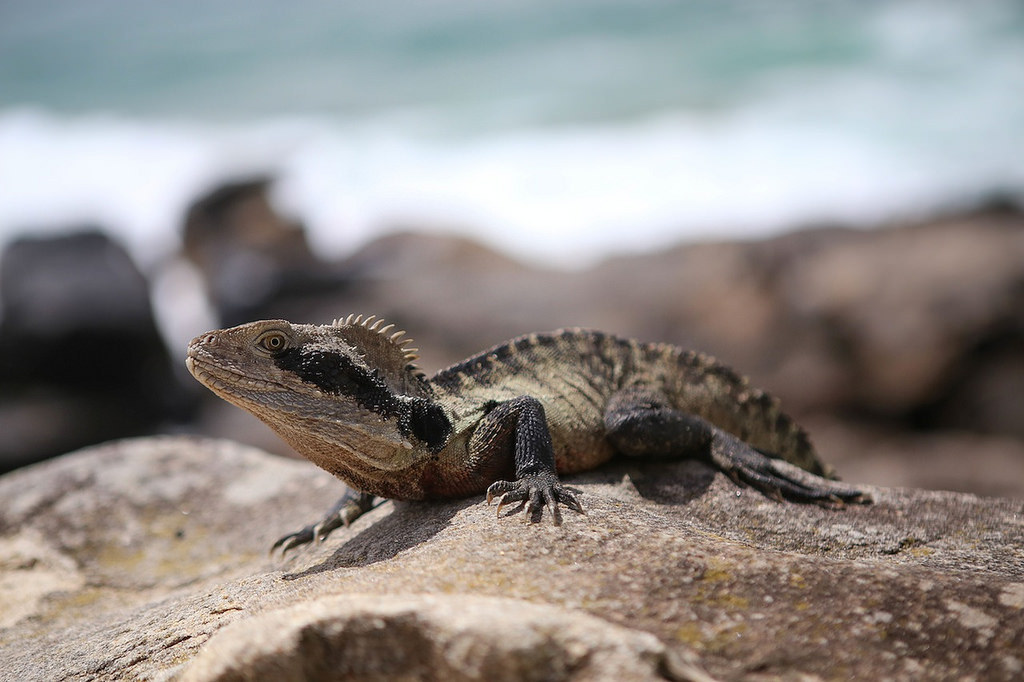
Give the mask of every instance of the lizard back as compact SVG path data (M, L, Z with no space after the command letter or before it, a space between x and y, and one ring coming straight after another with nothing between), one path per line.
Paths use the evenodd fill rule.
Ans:
M438 372L428 381L470 426L489 404L529 394L543 403L557 444L564 452L559 470L583 470L612 455L603 436L603 420L608 401L616 392L630 388L650 388L663 394L674 409L697 415L763 451L818 475L831 475L830 470L822 463L803 428L782 411L778 400L765 391L751 387L746 379L710 356L662 343L643 343L596 331L568 329L553 332L524 335L498 345Z

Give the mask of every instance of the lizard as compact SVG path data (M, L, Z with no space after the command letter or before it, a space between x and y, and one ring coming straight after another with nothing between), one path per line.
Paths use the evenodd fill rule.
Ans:
M403 333L375 316L350 315L326 325L294 324L284 320L263 320L201 334L189 343L186 364L193 377L220 397L258 417L303 456L348 484L345 493L324 519L280 538L274 546L288 549L323 539L373 507L377 498L407 500L465 498L485 493L488 505L497 498L499 510L516 502L529 521L540 522L546 506L557 525L562 522L560 506L584 514L579 490L562 484L558 476L591 470L616 455L644 459L701 458L740 484L748 485L775 499L831 506L871 502L864 491L835 481L833 471L820 459L805 430L781 410L779 401L712 357L665 343L645 343L593 330L573 328L516 337L427 377L417 366L417 351Z

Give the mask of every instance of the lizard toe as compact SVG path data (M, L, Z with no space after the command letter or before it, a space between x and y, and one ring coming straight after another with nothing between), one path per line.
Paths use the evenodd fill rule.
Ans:
M290 533L279 538L272 546L270 552L272 554L280 547L282 551L282 555L286 554L290 550L303 545L308 544L314 541L316 537L316 524L311 524L296 532Z
M731 478L738 483L749 485L776 501L790 500L811 503L827 507L841 506L847 503L860 503L870 499L866 494L859 490L812 474L786 462L768 456L754 449L740 446L729 449L728 454L721 453L715 463Z
M489 505L495 497L501 497L506 495L517 489L516 482L500 480L490 485L486 492L486 501ZM501 504L514 500L504 500Z
M487 501L488 505L495 497L500 497L498 508L499 513L505 505L517 502L521 503L519 509L514 510L513 514L524 508L527 513L527 521L536 523L540 521L545 507L550 510L555 524L560 525L562 521L560 504L579 513L586 513L576 496L582 492L577 489L561 485L556 476L552 474L539 473L525 475L515 482L497 481L487 489Z
M570 487L563 487L556 494L557 500L570 509L581 514L586 514L585 510L579 501L576 496L582 492L578 489Z

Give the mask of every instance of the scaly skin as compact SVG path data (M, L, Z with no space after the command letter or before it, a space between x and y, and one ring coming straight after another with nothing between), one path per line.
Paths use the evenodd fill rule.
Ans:
M593 331L574 329L518 337L426 378L411 364L415 358L389 325L351 317L330 325L299 325L280 320L261 321L200 335L189 344L187 366L195 377L221 397L257 415L306 458L343 480L351 488L323 521L280 539L286 549L323 537L370 508L375 497L411 500L458 498L484 493L504 504L518 502L538 521L545 505L560 523L559 503L582 513L576 490L560 485L558 474L590 470L617 454L645 458L698 457L774 498L828 505L869 501L861 491L822 478L832 473L822 464L802 428L780 410L777 401L710 357L665 344L646 344Z

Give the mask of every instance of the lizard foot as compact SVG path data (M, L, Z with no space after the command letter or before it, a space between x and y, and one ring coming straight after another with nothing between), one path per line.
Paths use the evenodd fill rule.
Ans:
M282 547L282 554L286 554L290 549L311 543L324 541L331 532L342 526L347 527L357 518L374 506L374 499L372 495L356 492L346 492L320 522L308 525L297 531L286 535L278 539L273 545L270 551L272 553Z
M812 503L828 507L841 506L848 503L871 503L871 497L863 491L814 475L786 462L766 455L738 441L722 447L712 447L712 462L737 483L749 485L771 498L780 501L787 499L792 501Z
M551 510L554 523L559 526L562 520L559 503L579 513L586 513L575 495L582 494L578 489L562 485L554 473L542 473L524 475L517 481L497 481L488 488L486 498L489 505L495 497L500 497L497 513L507 504L521 502L520 508L526 507L529 514L528 520L532 522L540 522L544 506L548 506Z
M322 524L310 524L298 531L283 536L276 541L272 546L270 551L272 555L278 548L282 548L282 554L286 554L290 550L296 547L311 543L315 540L319 541L323 538L318 536L318 527Z

